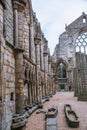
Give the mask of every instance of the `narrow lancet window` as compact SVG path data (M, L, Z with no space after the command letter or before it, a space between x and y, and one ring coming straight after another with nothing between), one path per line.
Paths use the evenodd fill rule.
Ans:
M86 18L83 18L83 23L86 23Z

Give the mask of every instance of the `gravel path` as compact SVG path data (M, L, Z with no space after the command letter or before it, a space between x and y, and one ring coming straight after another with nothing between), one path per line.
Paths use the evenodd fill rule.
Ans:
M51 107L49 106L56 105L58 106L58 114L57 118L58 130L87 130L87 102L85 102L77 101L77 98L73 96L75 94L72 92L57 92L56 95L55 95L51 98L49 102L44 103L43 111L44 109L44 111L48 109L49 108ZM37 114L35 113L39 110L36 111L29 117L28 122L26 125L26 129L24 130L45 130L45 115L43 113ZM79 116L80 124L79 128L70 128L68 127L65 119L64 110L64 104L65 104L67 103L71 104L72 109L75 110L76 114L77 112L77 116Z

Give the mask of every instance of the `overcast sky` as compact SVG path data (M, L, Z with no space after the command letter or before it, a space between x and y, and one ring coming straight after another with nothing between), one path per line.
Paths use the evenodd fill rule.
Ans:
M65 24L69 25L72 22L82 14L82 12L83 12L87 13L87 0L32 0L32 6L35 13L36 11L36 15L38 19L38 20L41 24L42 31L43 31L45 36L48 41L48 45L50 49L51 55L53 52L55 47L58 42L59 35L65 31Z

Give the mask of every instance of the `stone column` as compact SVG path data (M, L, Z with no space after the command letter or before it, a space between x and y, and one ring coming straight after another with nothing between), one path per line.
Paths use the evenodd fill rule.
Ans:
M76 96L77 94L79 101L80 99L80 98L82 94L82 81L83 69L83 65L84 61L83 60L83 55L82 57L83 53L82 55L79 51L77 54L76 52L76 66L77 80L77 86L75 90L76 90Z
M34 39L34 26L32 22L30 25L30 42L31 40L30 45L31 51L30 49L31 53L31 59L33 62L34 64L35 62L35 52ZM32 17L33 17L33 16L32 15Z
M43 53L44 65L44 90L45 88L44 92L44 96L46 96L46 78L45 65L45 53Z
M48 64L49 68L48 66L49 70L48 68L49 72L49 81L50 79L49 86L49 94L52 94L51 88L52 90L52 86L51 73L51 64L50 60L48 60L49 66Z
M74 92L74 96L76 96L77 98L78 94L78 81L79 83L78 76L78 69L76 68L74 68L73 73L73 80Z
M44 73L45 85L45 96L47 96L48 92L47 86L48 88L47 83L48 71L48 52L44 52Z
M77 80L77 83L75 83L75 86L74 87L75 87L75 93L74 94L75 96L78 96L80 94L80 87L82 86L80 85L81 82L80 81L82 80L80 79L80 72L81 72L81 54L80 53L76 53L75 56L76 57L76 68L74 69L75 72L74 73L75 74L75 77L73 77L74 78L74 80L76 79ZM76 82L76 81L75 82Z
M24 84L23 77L24 77L23 70L23 54L20 52L16 52L15 55L15 86L16 100L16 113L22 113L23 111L24 97L24 93L23 89L24 85L22 84Z
M39 79L40 75L40 43L41 39L37 37L35 39L35 45L36 59L36 91L37 97L37 101L39 101L40 95L40 88L39 83L40 83Z
M23 66L23 41L24 23L23 25L24 21L24 8L26 4L27 3L23 0L18 1L14 0L13 5L14 3L14 26L15 30L14 35L15 42L14 40L15 44L15 87L16 103L16 113L21 114L19 113L23 113L24 97L24 91L23 89L24 85L24 81Z
M80 76L81 82L80 80L81 84L79 90L80 88L80 92L78 96L78 99L82 101L87 101L87 65L86 54L81 54L81 63Z

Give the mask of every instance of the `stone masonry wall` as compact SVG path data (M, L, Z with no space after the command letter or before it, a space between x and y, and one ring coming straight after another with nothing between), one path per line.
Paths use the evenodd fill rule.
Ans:
M3 36L3 18L4 12L3 14L4 10L3 7L0 3L0 129L2 130L3 129L4 130L5 128L5 122L4 118L5 120L5 115L4 110L5 112L4 101L4 92L5 88L4 87L6 86L3 85L4 79L3 78L4 76L3 71L4 73L3 67L3 63L4 57L3 59L4 55L4 51L5 53L4 48L5 42Z
M6 5L6 9L4 11L4 35L7 42L13 45L13 11L12 4L12 0L6 0L5 5Z
M26 17L24 20L24 45L25 53L29 59L29 26L26 21Z
M11 1L13 0L6 0L4 1L6 9L0 4L0 120L0 130L11 130L11 125L13 125L14 124L13 119L14 115L21 114L23 114L24 109L24 105L33 106L33 103L40 101L42 97L43 97L47 96L50 90L51 80L50 82L53 73L51 73L49 72L51 71L52 72L51 67L50 65L49 69L48 73L48 48L47 40L43 37L42 36L43 34L40 27L40 23L36 21L34 21L33 16L33 12L32 7L28 8L30 12L28 18L31 14L31 18L29 24L27 20L27 15L25 14L26 2L22 0L17 1L17 0ZM37 42L37 44L39 40L39 46L35 44L35 35L36 33ZM44 45L46 41L46 50L44 54ZM30 52L28 51L31 51L31 57L29 56ZM34 26L35 22L36 24L36 29ZM25 97L27 97L27 100L25 100ZM22 118L19 115L18 118ZM26 3L29 4L30 1ZM26 74L25 72L26 69Z
M4 78L5 84L4 82L5 88L5 93L4 91L5 97L5 118L6 126L6 130L10 130L11 122L13 113L15 113L15 60L13 50L7 46L5 46L4 61L3 68L4 66Z
M5 4L6 8L4 9L0 4L0 58L1 56L0 61L1 59L0 64L1 62L0 67L1 71L0 72L1 77L0 80L1 78L0 90L1 94L0 92L0 96L2 99L2 108L3 114L1 118L2 118L2 122L1 120L2 125L0 124L1 129L6 130L10 130L11 121L12 119L12 115L15 111L15 60L14 56L13 49L12 49L6 44L8 43L13 45L13 15L12 2L9 0L10 1L6 1ZM0 115L1 117L1 112ZM5 40L4 38L5 36Z

